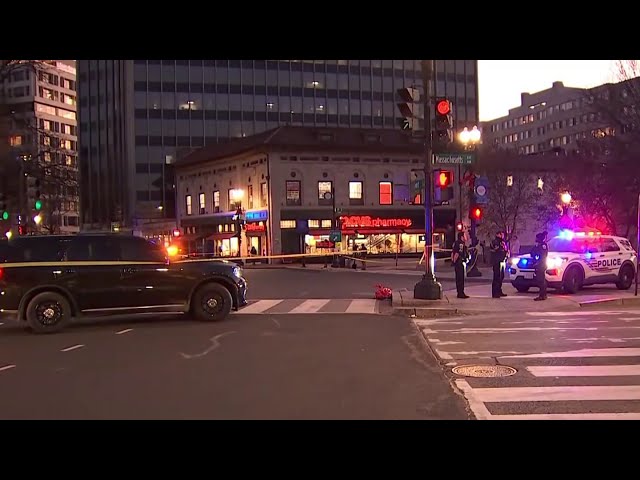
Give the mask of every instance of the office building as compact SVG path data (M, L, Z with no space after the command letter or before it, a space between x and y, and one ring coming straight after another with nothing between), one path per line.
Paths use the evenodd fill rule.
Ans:
M83 205L82 222L88 228L104 228L114 222L142 231L170 231L175 225L175 191L173 187L173 164L193 150L238 138L247 137L284 125L322 127L401 129L401 119L396 106L398 88L422 85L420 60L148 60L124 61L106 60L79 60L80 136ZM478 112L477 89L477 60L445 60L436 62L434 95L451 98L455 117L460 127L477 124Z

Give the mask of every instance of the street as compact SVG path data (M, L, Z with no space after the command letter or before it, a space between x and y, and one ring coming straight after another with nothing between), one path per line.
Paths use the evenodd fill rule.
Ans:
M467 399L476 418L489 420L540 419L640 419L640 310L631 308L620 308L575 312L507 311L501 314L482 315L416 321L433 347L443 366ZM452 368L463 365L502 365L517 369L516 375L494 378L473 378L458 376L452 373Z

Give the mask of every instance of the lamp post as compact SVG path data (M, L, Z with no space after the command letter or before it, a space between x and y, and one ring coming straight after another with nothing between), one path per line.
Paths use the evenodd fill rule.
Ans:
M435 278L433 270L433 219L432 186L433 137L431 116L432 108L432 86L434 66L434 60L422 60L422 69L424 92L424 132L425 154L424 162L425 178L425 196L424 200L425 210L425 273L422 278L414 287L414 299L438 300L442 298L442 286Z
M477 266L478 250L477 252L478 241L476 233L476 218L470 216L470 229L471 247L470 251L472 256L471 261L472 267L467 273L467 277L478 277L483 276ZM481 139L481 133L476 125L470 130L465 127L460 133L458 137L465 150L470 151L475 151ZM469 170L470 177L468 189L470 206L474 203L475 198L474 183L476 178L471 167Z
M242 229L244 217L242 209L242 200L244 196L244 191L241 189L233 189L230 193L231 199L236 209L236 212L233 218L235 222L237 232L236 236L238 240L238 252L237 256L240 257L242 256L241 252L242 244Z

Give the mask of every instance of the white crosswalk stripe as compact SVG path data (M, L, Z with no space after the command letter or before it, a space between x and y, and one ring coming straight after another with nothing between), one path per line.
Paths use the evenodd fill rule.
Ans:
M640 420L640 342L634 326L627 321L640 321L640 309L607 311L565 312L518 312L514 315L447 318L431 320L417 320L416 324L434 348L441 361L448 366L496 364L510 366L518 370L514 376L494 378L480 378L456 376L454 383L466 398L475 417L480 420ZM606 345L614 341L617 347L611 348Z
M242 308L233 314L240 314L244 315L251 314L340 314L378 314L379 310L378 301L374 299L271 299L267 300L258 300Z

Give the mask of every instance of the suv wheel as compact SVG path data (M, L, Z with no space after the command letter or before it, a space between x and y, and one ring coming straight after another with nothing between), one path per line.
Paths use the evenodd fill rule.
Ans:
M69 303L65 297L55 292L44 292L37 295L31 299L26 308L26 320L29 327L36 333L54 333L60 331L68 325L71 319L71 308Z
M619 275L619 279L617 283L616 282L616 287L621 290L626 290L630 288L633 283L635 273L634 268L630 265L626 265L621 268Z
M571 267L565 274L563 282L563 288L566 293L570 294L574 294L578 292L582 287L583 279L583 275L581 270L576 267Z
M519 284L515 284L514 286L517 291L521 293L526 293L529 291L530 287L531 286Z
M219 321L225 319L229 314L233 306L233 299L229 290L220 284L214 283L208 283L199 288L195 293L192 299L191 308L193 314L198 321Z

